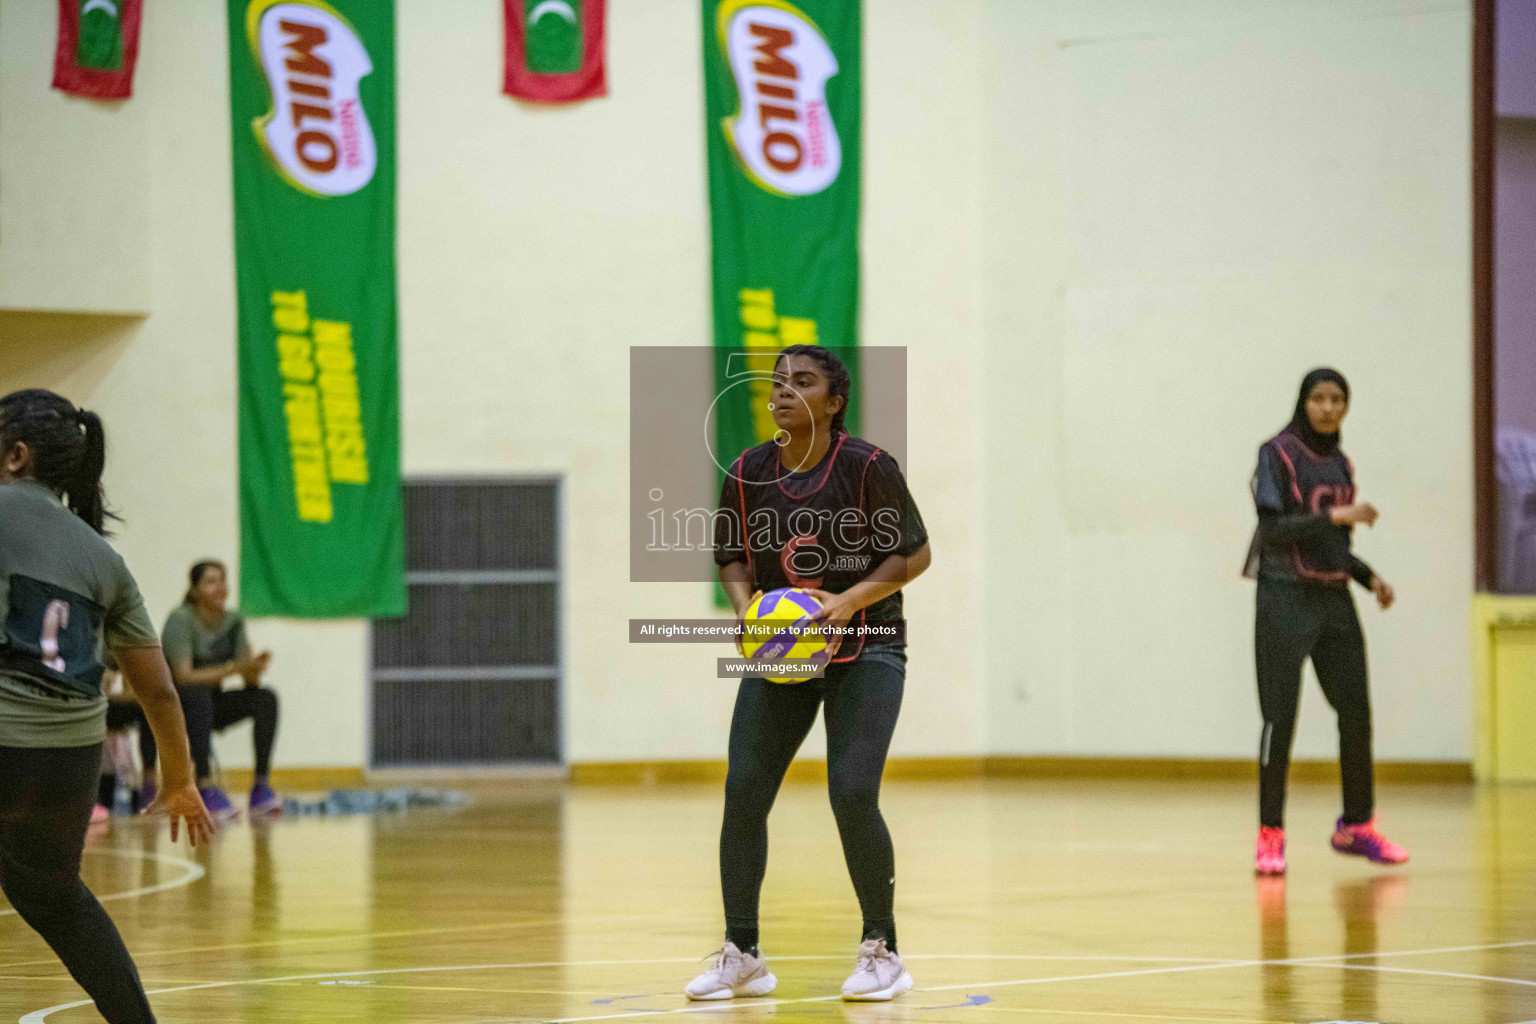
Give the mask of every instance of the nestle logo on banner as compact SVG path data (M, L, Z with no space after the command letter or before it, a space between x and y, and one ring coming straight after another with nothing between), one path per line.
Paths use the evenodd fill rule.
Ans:
M726 119L722 127L755 182L766 189L784 195L803 196L821 192L835 181L841 168L841 143L826 103L825 85L839 71L837 60L822 33L804 14L790 4L768 0L724 0L717 11L720 42L735 79L740 102L738 115Z
M247 28L252 49L265 74L273 99L273 110L252 126L260 143L283 176L297 188L320 196L341 196L356 192L372 181L377 165L376 142L359 94L359 82L374 70L367 51L354 29L341 16L322 3L255 0L248 9Z

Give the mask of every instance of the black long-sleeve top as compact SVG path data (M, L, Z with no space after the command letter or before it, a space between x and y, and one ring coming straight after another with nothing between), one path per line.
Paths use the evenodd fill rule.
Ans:
M1261 446L1254 481L1254 498L1260 522L1256 539L1258 576L1329 586L1345 586L1350 578L1370 589L1375 572L1351 551L1352 527L1333 524L1329 510L1355 502L1352 464L1341 450L1319 455L1288 429Z

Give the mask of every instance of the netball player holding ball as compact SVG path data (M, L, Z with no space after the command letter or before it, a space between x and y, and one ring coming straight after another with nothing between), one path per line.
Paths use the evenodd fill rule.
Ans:
M913 987L899 954L893 911L894 857L892 842L878 805L881 776L901 705L906 661L903 636L877 643L856 631L831 635L832 660L822 677L796 683L774 683L758 676L742 679L733 712L720 858L726 925L725 943L710 969L686 986L688 998L698 1000L767 995L777 984L759 947L758 906L767 861L767 819L786 771L822 707L825 715L830 799L864 922L854 971L841 989L844 1000L887 1000ZM851 388L847 370L832 352L815 345L785 347L776 365L771 400L777 438L744 452L732 465L723 486L715 540L719 577L741 620L757 591L796 586L810 591L824 606L816 621L839 628L901 622L901 589L931 564L926 532L895 459L872 444L849 435L842 426Z
M1340 449L1340 426L1348 410L1349 386L1339 372L1325 368L1312 371L1303 380L1290 424L1261 447L1253 488L1259 523L1244 573L1258 580L1255 639L1257 681L1264 724L1260 742L1260 826L1255 867L1260 876L1285 873L1284 808L1289 761L1304 662L1310 656L1323 693L1338 716L1343 809L1330 843L1336 851L1391 865L1408 861L1407 851L1384 838L1374 826L1372 741L1365 641L1349 586L1351 579L1374 594L1382 610L1393 605L1394 589L1351 551L1352 528L1357 525L1373 526L1379 515L1372 505L1356 501L1352 463Z

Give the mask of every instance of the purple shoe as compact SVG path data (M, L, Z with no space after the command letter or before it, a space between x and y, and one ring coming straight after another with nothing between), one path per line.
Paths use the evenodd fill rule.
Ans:
M1409 855L1405 849L1387 840L1376 829L1373 821L1358 825L1346 825L1341 817L1336 824L1336 830L1331 839L1332 849L1344 854L1362 856L1375 863L1390 865L1402 864L1408 861Z
M250 790L248 802L248 811L251 816L282 813L282 802L268 783L258 782Z
M213 786L204 786L199 791L203 802L210 815L216 823L230 821L238 817L240 813L222 790Z
M138 807L141 812L147 809L153 802L157 795L157 783L152 780L145 780L140 788L138 798Z

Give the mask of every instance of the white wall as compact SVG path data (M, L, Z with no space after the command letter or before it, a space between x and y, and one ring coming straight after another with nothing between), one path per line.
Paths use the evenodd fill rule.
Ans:
M1052 3L1013 0L868 0L865 39L865 340L910 346L909 478L934 538L935 568L908 593L914 647L898 756L1052 752L1245 756L1256 721L1248 654L1251 592L1235 578L1251 516L1244 491L1254 447L1285 418L1295 380L1313 361L1337 361L1359 390L1348 443L1384 522L1360 546L1402 590L1402 608L1368 620L1377 670L1380 747L1386 757L1464 757L1469 532L1466 13L1397 14L1406 4ZM524 106L499 95L499 6L399 0L399 262L404 465L407 473L558 473L565 479L566 753L573 761L723 757L732 691L713 677L710 648L625 643L627 617L711 615L705 586L627 582L627 351L630 345L708 344L708 247L697 2L616 0L609 4L610 97L557 111ZM236 557L233 277L225 36L222 10L193 0L162 0L146 10L135 98L113 117L139 117L147 184L141 219L114 222L120 235L143 234L151 315L47 329L46 359L9 355L44 331L34 319L0 316L0 387L53 383L103 412L113 433L108 485L129 519L119 539L158 616L178 600L187 563L208 554ZM279 764L362 764L366 759L365 631L359 623L253 622L256 642L276 648L273 678L286 700ZM51 20L30 19L32 38L0 48L0 133L47 134L31 117L101 117L37 98L51 65ZM0 268L52 243L5 234L0 178ZM244 733L219 745L225 765L249 763ZM2 36L25 1L0 0ZM1322 752L1316 713L1301 738Z
M1388 615L1362 610L1371 646L1378 750L1384 758L1462 759L1469 755L1468 619L1471 588L1468 96L1469 12L1404 3L1139 2L1091 4L997 0L990 3L986 382L987 509L997 560L988 581L990 749L1001 752L1248 756L1259 726L1252 677L1252 584L1237 578L1254 519L1246 488L1258 445L1288 419L1300 376L1313 365L1335 364L1351 378L1355 399L1345 434L1363 495L1384 510L1376 530L1360 532L1356 547L1399 591L1401 604ZM1326 757L1335 749L1330 720L1315 688L1308 692L1297 752Z
M144 103L104 103L76 98L51 89L57 4L8 2L0 6L0 308L128 313L145 313L152 307L146 244L148 181L147 147L148 105Z
M51 271L53 295L42 308L118 309L118 302L89 280L78 294L69 291L68 260L79 246L52 229L74 223L83 207L98 235L141 247L128 265L152 299L149 317L16 317L0 318L1 390L28 385L52 386L101 413L108 427L107 495L125 517L117 539L158 621L180 600L190 562L209 555L234 562L238 555L235 451L234 284L225 27L221 7L187 1L146 5L133 99L117 105L75 100L52 91L53 16L36 17L36 3L8 0L0 5L0 35L5 37L0 137L66 138L91 143L85 150L31 149L32 161L12 153L42 215L31 220L49 231L0 230L0 268L36 264ZM277 751L278 764L355 765L366 759L362 624L263 621L252 624L253 640L276 651L272 677L286 703ZM250 765L248 726L216 742L221 764ZM14 353L41 340L47 361L25 359ZM133 174L133 196L121 203L114 182ZM134 133L97 131L102 123L140 126ZM83 242L88 267L99 253ZM69 188L43 188L53 176ZM0 179L0 197L11 179Z
M565 477L567 753L571 761L723 757L733 689L713 679L712 648L627 644L627 618L711 615L708 587L628 583L628 349L635 345L709 345L709 267L698 4L692 0L610 4L610 97L560 111L520 105L496 93L500 48L464 42L500 38L500 11L493 4L459 8L450 20L436 3L400 5L400 262L404 451L406 473L556 472ZM976 200L979 159L979 79L972 67L979 29L975 4L958 19L917 0L872 9L867 26L866 333L870 343L913 345L913 377L932 381L925 394L914 389L913 409L936 408L946 388L932 368L970 382L980 349ZM918 415L926 445L912 448L913 486L925 494L944 569L913 592L913 606L923 624L901 751L914 754L978 749L977 632L958 610L979 582L972 421L943 414ZM907 70L915 59L929 60L947 86L938 96Z

